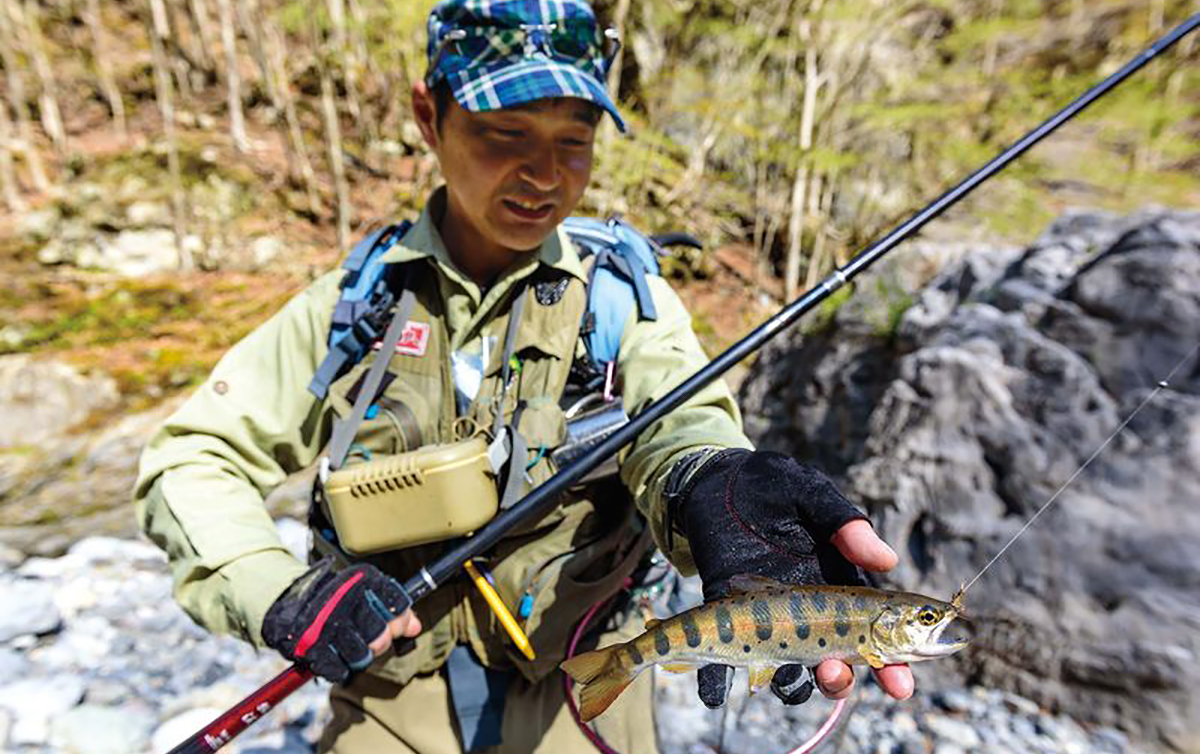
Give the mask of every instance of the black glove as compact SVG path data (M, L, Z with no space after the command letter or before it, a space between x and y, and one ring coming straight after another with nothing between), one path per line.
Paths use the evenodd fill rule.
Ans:
M685 534L702 581L706 601L726 596L729 579L742 574L764 576L781 582L800 584L864 584L858 568L845 559L829 540L847 522L865 518L822 473L779 453L731 449L708 459L677 492L671 489L671 516ZM787 705L806 702L814 687L807 670L801 665L786 665L777 670L771 682L771 691ZM724 704L732 678L731 666L715 664L702 667L698 672L699 697L709 708ZM687 477L685 458L677 476Z
M336 683L344 683L354 673L365 669L375 658L368 644L382 633L390 622L410 607L411 600L401 585L371 565L364 564L334 572L332 559L325 558L296 580L271 606L265 616L262 632L265 642L290 660L304 664L316 675Z

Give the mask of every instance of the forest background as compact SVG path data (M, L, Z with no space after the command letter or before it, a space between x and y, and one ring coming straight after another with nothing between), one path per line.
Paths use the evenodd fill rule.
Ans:
M425 0L0 0L0 353L38 353L115 376L121 397L112 412L144 408L198 384L222 352L343 255L372 225L415 215L439 178L410 116L409 87L425 70ZM625 39L610 84L633 128L627 137L604 125L594 179L580 212L599 216L618 211L647 231L685 230L700 236L709 251L668 261L710 351L731 343L772 309L1067 102L1197 8L1186 0L602 0L597 10ZM1149 204L1196 207L1200 200L1200 35L1193 36L924 233L928 243L1027 243L1063 208L1083 205L1123 211ZM112 260L117 239L138 233L153 246L130 264ZM888 299L884 321L895 321L912 300L903 290ZM51 512L3 512L0 524L32 523Z

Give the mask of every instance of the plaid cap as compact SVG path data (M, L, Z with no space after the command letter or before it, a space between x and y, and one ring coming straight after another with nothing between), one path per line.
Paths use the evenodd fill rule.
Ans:
M467 111L478 112L505 108L544 98L563 97L583 98L600 106L610 114L621 132L627 129L604 84L611 60L606 57L604 37L600 34L594 12L585 0L443 0L432 10L428 22L428 53L430 68L426 78L431 86L446 79L458 103Z

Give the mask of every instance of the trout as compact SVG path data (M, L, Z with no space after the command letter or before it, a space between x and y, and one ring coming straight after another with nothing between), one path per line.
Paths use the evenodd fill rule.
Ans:
M917 594L847 586L797 586L755 576L738 576L730 581L730 594L662 621L648 620L645 633L629 641L584 653L563 662L560 667L580 686L580 716L586 722L605 711L640 672L656 664L671 672L686 672L712 662L749 669L751 693L769 683L776 669L785 664L812 666L829 658L880 669L887 664L916 662L947 656L967 646L967 639L946 635L946 630L963 612L960 599L948 603Z

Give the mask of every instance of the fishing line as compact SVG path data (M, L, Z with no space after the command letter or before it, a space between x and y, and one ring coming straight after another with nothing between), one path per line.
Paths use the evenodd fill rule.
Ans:
M976 575L959 589L952 601L956 607L961 607L963 598L967 590L994 564L1004 555L1007 551L1060 496L1078 477L1159 393L1170 387L1170 381L1181 368L1200 351L1200 343L1175 365L1163 380L1159 381L1154 388L1109 436L1057 490L1022 527Z

